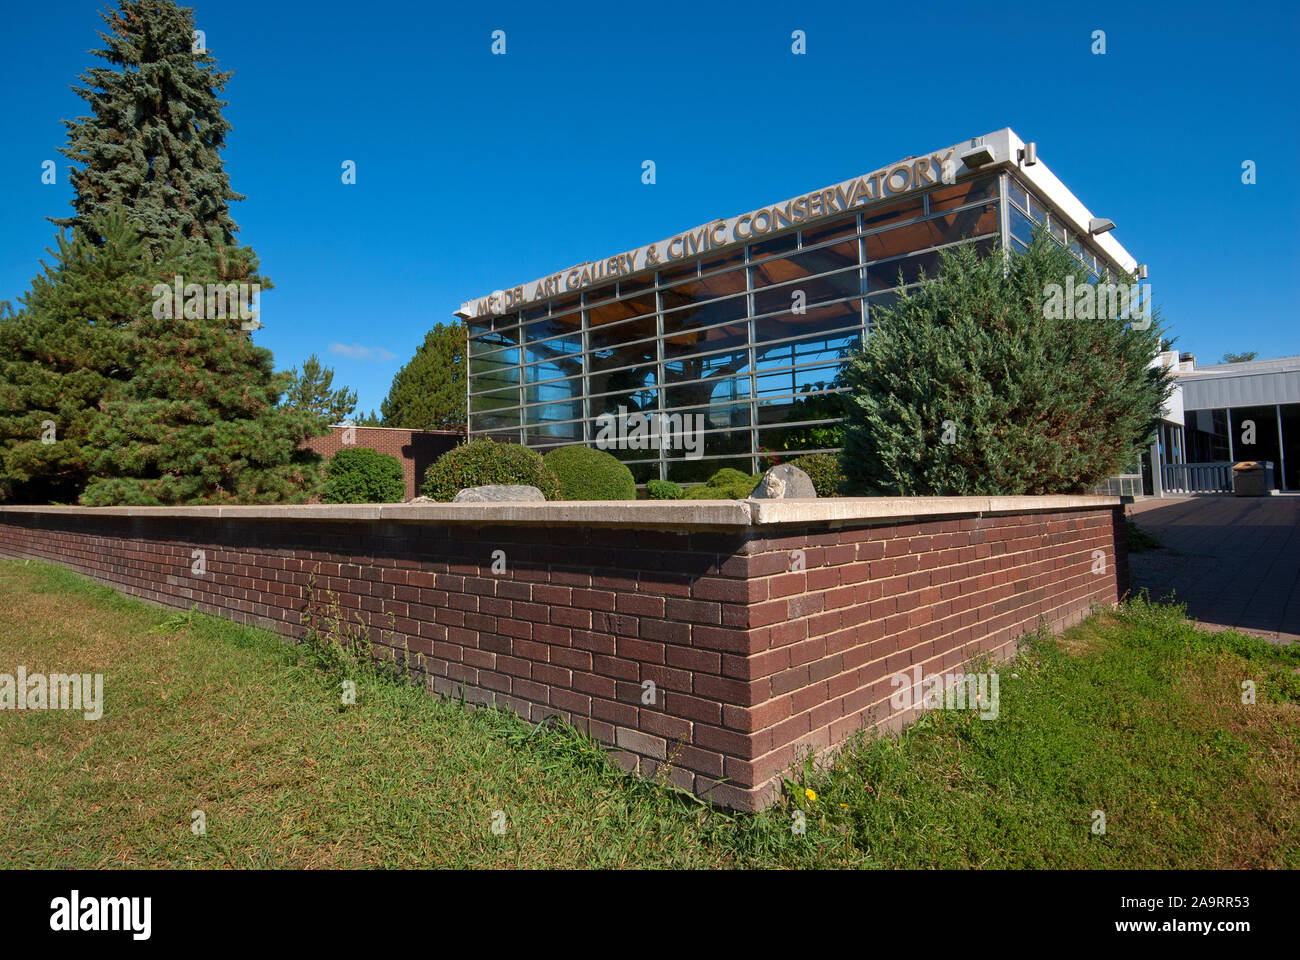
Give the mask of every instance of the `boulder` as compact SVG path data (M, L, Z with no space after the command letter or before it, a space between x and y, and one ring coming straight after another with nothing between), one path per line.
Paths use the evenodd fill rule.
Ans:
M818 497L810 477L803 471L789 464L783 464L771 468L766 472L749 497L755 499L813 499Z
M497 502L545 502L545 497L538 488L528 485L486 485L459 490L452 502L456 503Z

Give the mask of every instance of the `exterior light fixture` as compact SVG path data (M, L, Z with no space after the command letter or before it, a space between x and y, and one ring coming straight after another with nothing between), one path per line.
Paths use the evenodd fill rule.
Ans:
M1138 279L1144 280L1148 278L1148 266L1145 264L1138 264L1136 273Z
M960 155L960 159L969 168L974 169L992 162L995 158L992 148L985 144L981 144Z
M1089 233L1093 235L1098 235L1109 231L1115 229L1115 224L1112 220L1104 218L1094 218L1089 220Z
M1036 149L1036 142L1028 142L1018 152L1018 157L1024 166L1030 166L1037 164Z

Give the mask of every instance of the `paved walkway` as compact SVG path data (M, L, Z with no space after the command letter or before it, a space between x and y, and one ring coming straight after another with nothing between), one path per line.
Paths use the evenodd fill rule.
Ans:
M1211 626L1226 627L1284 642L1300 642L1300 496L1288 495L1256 498L1206 497L1138 501L1127 508L1132 521L1161 540L1162 549L1130 555L1133 591L1147 587L1153 600L1170 596L1187 605L1187 616Z

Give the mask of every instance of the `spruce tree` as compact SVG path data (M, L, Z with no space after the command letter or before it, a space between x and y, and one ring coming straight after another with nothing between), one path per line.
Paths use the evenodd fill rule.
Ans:
M387 398L380 404L384 426L414 429L434 429L461 430L466 424L466 329L460 322L446 325L439 323L430 331L412 359L397 372Z
M29 503L74 502L85 485L95 453L88 438L103 403L122 397L133 372L125 335L149 308L155 267L145 245L120 207L96 218L90 231L77 230L70 239L60 234L54 265L41 264L45 271L35 278L18 314L0 321L0 499Z
M847 417L843 464L853 490L874 495L999 495L1085 492L1134 461L1147 443L1171 386L1167 371L1149 367L1162 341L1158 317L1153 310L1149 325L1116 317L1058 316L1045 305L1050 283L1064 287L1068 275L1078 291L1087 288L1087 276L1076 260L1040 230L1029 250L1006 261L1000 251L981 259L970 246L943 256L937 278L924 283L882 313L863 351L845 366Z
M230 214L229 204L244 198L232 190L220 156L230 126L221 113L226 104L219 96L232 74L217 70L215 59L197 44L192 9L179 7L171 0L119 0L117 9L101 13L109 32L99 31L105 47L91 52L109 65L90 68L79 77L84 86L72 88L89 104L91 113L65 122L69 143L60 151L76 165L69 176L75 189L75 216L54 222L64 226L86 227L95 213L117 203L125 206L134 224L155 251L177 239L204 240L216 246L233 246L238 228Z
M296 367L290 371L291 383L283 402L286 407L306 411L326 424L336 424L352 416L356 410L357 394L345 386L336 390L332 389L334 370L329 367L323 367L314 352L304 363L301 373Z
M319 456L302 448L302 441L327 429L307 411L286 409L277 403L289 385L288 374L275 374L270 351L253 345L246 320L227 295L224 303L215 296L216 288L241 284L248 295L256 278L246 261L224 259L222 250L200 244L174 248L165 263L166 280L155 289L156 303L129 332L129 351L135 372L122 398L101 404L104 415L96 419L88 440L97 448L92 477L80 501L86 505L300 502L318 490L321 478ZM166 288L175 277L184 277L185 295L179 304Z

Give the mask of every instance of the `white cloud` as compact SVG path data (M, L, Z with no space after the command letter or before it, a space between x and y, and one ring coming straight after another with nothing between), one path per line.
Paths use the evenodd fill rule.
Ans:
M381 347L369 347L358 344L349 345L335 342L330 344L328 348L330 353L356 360L369 361L390 361L396 358L395 354Z

